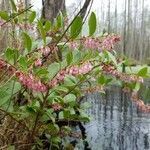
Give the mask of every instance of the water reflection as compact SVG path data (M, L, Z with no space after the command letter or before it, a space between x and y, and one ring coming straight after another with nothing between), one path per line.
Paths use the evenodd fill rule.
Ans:
M106 95L103 96L96 93L91 95L87 95L85 99L91 103L92 107L88 110L88 114L92 116L93 116L93 120L90 124L86 125L87 132L88 138L89 143L92 150L150 150L150 114L139 113L136 107L133 103L131 103L129 96L121 92L121 89L113 87L106 91Z

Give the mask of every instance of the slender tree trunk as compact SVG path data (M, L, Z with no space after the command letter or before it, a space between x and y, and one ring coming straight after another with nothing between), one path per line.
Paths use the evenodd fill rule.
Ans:
M24 0L25 2L25 6L28 8L31 4L31 0Z
M127 3L126 0L124 0L124 23L123 36L124 41L123 42L123 55L126 56L126 13L127 15L126 11L127 13L126 8ZM125 65L123 64L122 72L125 72Z
M132 40L131 31L132 30L131 27L132 13L132 7L131 6L132 0L128 0L128 17L127 21L128 19L127 30L127 45L128 57L131 57L131 53L132 53L131 47L132 43L131 44Z
M133 58L137 59L135 58L137 58L137 53L136 55L137 51L137 48L136 50L137 46L136 43L137 45L137 20L138 6L138 0L135 0L134 3L135 3L134 8L134 27L133 34L134 32L133 43L133 53L132 51Z
M85 0L85 2L82 8L80 15L83 19L84 18L86 14L87 10L87 9L89 5L92 0Z
M64 13L66 12L65 1L66 0L42 0L42 6L43 4L42 13L42 18L47 19L45 20L49 20L53 22L54 18L56 18L60 10L63 14Z
M6 48L7 47L9 46L9 41L8 30L10 30L6 27L0 27L0 35L1 33L0 40L0 53L3 52ZM4 0L0 0L0 10L3 11L9 11L10 9L9 1Z
M115 0L115 32L119 31L117 30L118 26L117 25L118 21L116 20L118 20L117 11L117 6L118 0Z
M108 23L108 33L110 33L111 32L110 27L111 22L110 17L110 0L109 0L108 5L108 21L107 19Z
M142 0L142 13L141 26L141 34L140 32L141 36L141 39L139 47L140 45L140 53L139 60L142 61L144 48L144 33L145 35L144 30L144 15L145 17L144 10L144 0Z
M127 15L126 11L127 13L126 8L126 3L127 5L126 1L127 0L125 0L124 9L124 30L123 35L124 39L123 46L123 54L126 55L126 13Z

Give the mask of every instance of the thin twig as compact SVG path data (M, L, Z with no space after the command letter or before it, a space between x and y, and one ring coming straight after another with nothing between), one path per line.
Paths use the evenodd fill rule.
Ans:
M34 125L32 129L31 135L31 139L32 141L36 130L37 124L38 123L41 112L42 111L45 104L47 100L47 98L49 95L49 90L45 95L44 97L43 95L43 103L41 105L40 109L37 114Z
M1 25L1 27L10 22L10 21L18 16L19 16L25 12L29 10L34 6L32 5L30 6L26 9L25 9L19 13L9 19Z

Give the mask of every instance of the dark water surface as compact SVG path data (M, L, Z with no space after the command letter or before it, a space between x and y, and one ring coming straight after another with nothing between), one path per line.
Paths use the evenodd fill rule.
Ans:
M88 110L88 114L93 117L92 121L89 124L85 125L87 134L87 139L91 149L94 150L150 150L150 114L148 114L142 113L137 110L136 105L131 102L129 96L126 95L121 92L121 89L117 88L118 87L114 87L107 90L106 95L103 96L97 93L88 95L85 99L85 100L90 102L93 106ZM81 150L84 148L80 148Z

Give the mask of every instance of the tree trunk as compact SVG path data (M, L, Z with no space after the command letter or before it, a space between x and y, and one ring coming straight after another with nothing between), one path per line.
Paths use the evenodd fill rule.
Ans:
M115 1L115 30L116 34L118 30L117 31L118 25L117 27L118 21L118 17L117 12L118 14L117 9L117 5L118 1L116 0Z
M49 20L53 22L54 18L56 18L60 10L62 13L65 13L66 9L65 4L65 0L42 0L42 6L43 4L42 13L42 18L47 19L45 20Z
M126 36L126 16L127 12L126 14L127 9L126 11L127 1L125 0L124 5L124 23L123 36L123 55L126 56L126 39L127 41ZM123 72L127 71L125 69L125 64L123 64L122 72Z
M23 0L25 1L25 5L27 9L31 4L31 0Z
M110 26L111 22L110 15L110 8L111 10L110 5L110 0L109 0L108 5L108 30L107 28L109 34L111 31Z
M91 1L92 0L85 0L85 2L81 10L80 16L83 18L85 17L87 10L88 7Z
M0 35L1 33L0 42L0 53L3 52L6 48L7 47L9 46L9 39L8 30L10 30L6 27L0 27ZM9 1L4 0L0 0L0 10L3 11L9 11L10 9Z

